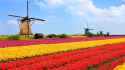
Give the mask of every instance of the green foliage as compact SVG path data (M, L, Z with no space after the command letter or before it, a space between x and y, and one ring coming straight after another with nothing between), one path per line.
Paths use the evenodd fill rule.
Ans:
M50 38L65 38L69 36L65 34L60 34L58 35L54 34L50 34L45 37Z
M44 34L40 33L36 33L33 37L35 39L43 39L44 38Z
M11 35L7 37L9 38L7 39L12 40L19 40L20 36L18 35Z
M0 35L0 40L7 40L8 39L8 35Z
M0 40L32 40L33 38L33 36L32 35L28 36L24 35L0 35Z
M91 37L96 35L92 33L88 33L90 34L85 34L85 36Z
M20 36L19 40L32 40L33 38L33 36L31 35L28 36L24 35L20 35L19 38Z
M49 38L56 38L58 36L55 34L50 34L45 37Z
M55 34L50 34L45 37L44 34L36 34L33 36L34 35L29 36L21 35L0 35L0 40L28 40L37 39L50 38L65 38L69 36L65 34L57 34L59 35Z
M66 38L68 36L65 34L61 34L56 36L59 38Z

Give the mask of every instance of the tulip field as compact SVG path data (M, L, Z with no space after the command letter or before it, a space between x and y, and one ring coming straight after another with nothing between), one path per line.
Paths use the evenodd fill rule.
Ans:
M0 41L0 70L125 70L125 36L97 36L93 37L76 37L60 38L56 38L33 40L17 40L19 41L12 40Z

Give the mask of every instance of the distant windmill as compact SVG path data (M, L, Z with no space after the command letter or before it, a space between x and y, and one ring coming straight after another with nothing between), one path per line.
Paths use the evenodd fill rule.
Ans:
M94 30L94 29L89 28L88 21L86 23L86 27L84 27L84 34L86 35L90 35L93 34L89 31Z
M31 21L37 20L38 21L45 21L47 20L35 18L29 17L29 1L27 0L27 6L26 11L27 9L27 15L25 16L19 16L13 15L9 15L7 16L17 17L15 18L20 18L21 19L20 22L20 30L19 34L22 35L32 35L31 26Z

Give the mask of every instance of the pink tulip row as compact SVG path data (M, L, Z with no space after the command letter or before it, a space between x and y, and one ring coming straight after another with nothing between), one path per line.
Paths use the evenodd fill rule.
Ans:
M2 63L1 64L2 69L7 68L9 70L82 70L80 69L85 70L90 67L94 65L98 65L101 64L106 61L112 61L112 59L117 58L121 59L121 60L125 59L125 57L121 58L121 56L125 56L125 50L124 46L125 48L125 43L123 44L107 45L106 45L99 47L84 49L68 52L60 53L44 56L35 57L31 58L24 59L10 62ZM112 63L113 65L113 62ZM115 62L114 63L115 65Z
M42 44L54 44L59 43L72 42L77 42L84 41L97 40L107 39L116 38L125 37L125 36L107 36L109 37L105 36L97 36L93 37L85 37L81 38L83 37L71 38L72 37L66 38L58 38L46 39L36 40L22 41L13 41L15 40L7 41L0 41L0 48L8 47L15 46L25 46L29 45Z

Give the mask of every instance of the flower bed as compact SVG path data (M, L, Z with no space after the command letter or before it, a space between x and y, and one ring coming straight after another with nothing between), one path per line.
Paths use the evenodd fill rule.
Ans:
M112 70L113 68L114 67L119 64L125 61L125 50L124 46L125 48L125 43L120 44L106 45L105 45L98 47L96 47L85 49L76 50L68 52L60 53L49 55L36 57L24 59L10 62L2 63L0 64L2 69L5 69L3 68L10 70L76 70L80 69L85 70L89 69L96 70Z
M107 39L118 38L125 37L125 36L107 36L109 37L103 36L99 36L101 37L96 36L94 37L78 37L64 38L55 38L49 39L35 40L21 41L16 41L12 40L8 41L0 41L0 48L10 47L19 46L26 46L31 45L44 44L54 44L61 43L65 43L68 42L66 43L73 42L77 42L86 41L99 40L103 40Z
M1 51L0 56L0 61L17 60L15 59L22 58L31 57L36 56L48 54L59 52L63 52L79 49L91 47L95 47L101 45L109 44L113 44L118 43L125 42L125 38L118 38L120 39L116 39L100 40L95 41L81 42L67 43L53 44L49 44L33 45L27 46L17 47L1 48L0 49L0 53Z

